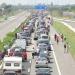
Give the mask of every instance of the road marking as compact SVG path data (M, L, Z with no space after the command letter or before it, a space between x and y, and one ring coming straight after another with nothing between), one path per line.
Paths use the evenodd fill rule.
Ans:
M30 72L30 68L28 68L28 72Z
M60 19L56 19L54 20L62 23L66 26L71 30L74 32L75 32L75 28L74 28L67 23L59 20Z
M53 46L51 44L52 51L53 49L53 54L55 61L57 68L59 75L61 75L61 72L57 61L56 57Z
M31 60L29 61L30 63L31 65Z

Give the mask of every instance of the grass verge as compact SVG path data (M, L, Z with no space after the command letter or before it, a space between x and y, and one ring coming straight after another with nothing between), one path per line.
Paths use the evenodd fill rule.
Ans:
M63 33L63 34L67 39L66 40L69 44L70 45L69 52L73 55L71 56L75 57L75 33L67 27L61 23L56 21L54 21L54 25L52 26L58 31L56 32L62 33Z

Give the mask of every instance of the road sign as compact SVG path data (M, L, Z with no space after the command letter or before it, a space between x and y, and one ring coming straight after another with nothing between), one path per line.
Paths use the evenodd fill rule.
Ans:
M37 5L36 4L35 9L40 10L46 10L47 8L47 6L42 4L38 4L40 5Z

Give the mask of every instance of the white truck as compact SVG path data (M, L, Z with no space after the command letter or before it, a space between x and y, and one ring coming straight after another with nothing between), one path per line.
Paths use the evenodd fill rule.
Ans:
M8 71L12 71L21 73L22 71L22 57L11 56L11 57L6 56L5 58L4 56L3 63L3 72Z

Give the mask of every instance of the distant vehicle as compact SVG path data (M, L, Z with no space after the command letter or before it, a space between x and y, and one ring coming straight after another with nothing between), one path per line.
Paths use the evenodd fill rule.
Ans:
M44 65L38 64L40 65L35 65L35 68L49 68L49 65L47 64L42 64Z
M36 75L51 75L50 70L50 68L40 68L36 69Z
M38 37L42 34L46 34L46 31L44 30L40 30L36 31L34 35L34 39L38 39Z
M48 52L47 51L43 51L43 50L39 52L39 57L42 58L42 57L47 58L48 56Z
M21 48L22 47L14 47L13 50L14 50L13 53L14 56L22 57L22 59L23 61L27 60L27 54L26 50Z
M22 48L24 51L26 48L26 40L24 39L16 39L12 47L12 48L17 47Z
M41 39L43 38L39 39L38 38L37 45L40 44L47 44L48 45L49 44L49 40L47 39Z
M41 45L40 42L38 45L38 49L46 49L47 51L48 45L43 43Z
M47 64L48 64L48 62L46 58L44 57L40 58L37 58L36 60L36 64L40 64L38 63L44 64L42 63Z
M49 36L45 34L41 34L39 38L42 39L50 39L47 37Z
M3 60L3 72L7 71L11 71L20 72L21 74L22 68L22 57L10 56L12 57L4 57Z
M6 71L2 74L5 75L17 75L15 71Z
M50 52L51 48L51 45L49 39L38 39L37 43L37 47L39 44L46 44L47 46L47 48Z
M25 39L26 41L26 45L31 44L31 38L29 33L21 32L19 33L17 33L17 38L20 39Z

